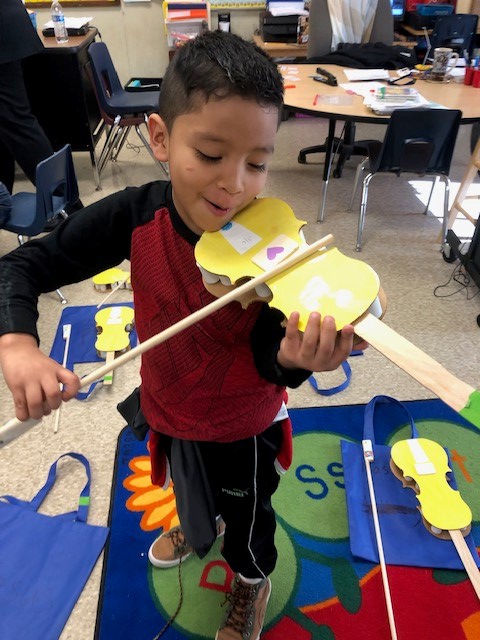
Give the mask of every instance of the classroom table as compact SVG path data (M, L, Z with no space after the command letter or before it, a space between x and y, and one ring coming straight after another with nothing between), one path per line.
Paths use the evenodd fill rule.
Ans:
M332 155L336 125L337 121L364 123L387 124L389 120L389 115L376 115L364 105L362 96L349 94L340 86L334 87L314 80L310 77L316 73L317 64L281 64L279 67L285 79L285 107L292 111L329 119L329 124L324 164L321 198L317 219L318 223L323 221L332 160ZM458 109L462 111L462 125L480 121L480 89L453 80L443 83L435 83L418 79L414 86L425 99L449 109ZM321 67L337 77L338 85L349 82L341 66L321 64ZM395 71L389 71L391 77L398 77Z

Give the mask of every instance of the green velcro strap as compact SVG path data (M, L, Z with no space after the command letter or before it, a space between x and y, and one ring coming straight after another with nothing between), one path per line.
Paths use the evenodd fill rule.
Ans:
M468 401L465 407L459 412L461 416L470 422L478 428L480 428L480 391L474 390L469 397Z
M104 376L103 380L106 381L112 381L113 379L113 374L108 374Z
M79 505L82 506L89 506L90 502L90 497L88 496L80 496L79 501Z

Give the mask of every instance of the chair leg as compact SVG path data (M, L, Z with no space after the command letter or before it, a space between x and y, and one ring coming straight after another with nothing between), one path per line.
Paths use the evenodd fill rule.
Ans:
M426 215L428 212L432 196L435 188L438 182L440 176L436 175L434 181L433 179L432 185L427 203L426 207L423 213Z
M369 157L366 157L357 165L356 174L355 173L354 183L352 191L351 198L347 211L350 212L352 211L354 200L357 192L361 174L367 165L369 161Z
M349 147L353 149L356 131L356 123L349 121L345 122L341 137L342 144L338 146L341 148L338 155L338 159L336 167L333 172L333 176L336 178L341 178L345 162L350 158Z
M111 158L113 162L116 162L120 152L122 149L125 143L129 132L131 128L130 126L128 127L124 127L120 130L122 131L120 140L119 144L115 147Z
M112 126L109 131L103 148L98 162L98 166L99 174L101 174L110 154L114 140L115 140L117 131L119 127L120 117L121 116L117 116Z
M440 244L442 245L446 242L446 238L448 229L449 213L449 207L450 185L450 180L448 176L442 174L440 177L444 182L445 187L444 194L443 218L442 223L441 240Z
M162 170L165 174L168 179L169 176L169 172L167 164L158 160L155 156L147 140L141 130L140 125L136 125L135 128L136 132L154 161ZM147 122L147 118L145 115L145 125Z
M96 154L94 149L90 149L90 159L94 176L94 181L96 186L96 190L99 191L102 189L98 163L97 160Z
M360 252L361 250L362 236L364 227L366 214L368 195L369 184L374 174L370 173L366 175L363 181L362 188L362 195L360 207L358 225L356 246L355 251Z
M116 162L116 155L117 155L116 151L120 143L124 133L124 128L120 124L115 132L115 134L111 143L108 158L111 162Z
M62 305L66 305L68 302L68 301L63 295L60 289L57 289L55 290L60 299Z

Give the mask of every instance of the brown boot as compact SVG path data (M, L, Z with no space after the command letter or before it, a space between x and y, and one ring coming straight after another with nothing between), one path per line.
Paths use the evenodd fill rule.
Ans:
M193 552L193 548L188 544L182 529L180 525L162 534L151 544L148 554L149 559L152 565L159 568L169 568L177 565L188 557ZM217 522L217 537L223 536L225 530L225 525L222 519L218 517Z
M267 605L271 592L271 582L269 577L254 585L244 583L236 573L231 593L227 594L228 607L226 612L225 618L216 635L215 640L259 640L263 627Z

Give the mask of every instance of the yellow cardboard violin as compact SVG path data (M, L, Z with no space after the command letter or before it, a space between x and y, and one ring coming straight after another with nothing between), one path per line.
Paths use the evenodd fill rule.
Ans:
M423 438L413 438L397 442L392 446L390 464L392 471L402 482L404 486L412 489L416 494L424 523L428 531L437 537L452 540L478 597L480 600L480 575L479 570L464 539L471 529L472 515L470 508L463 500L458 490L452 488L447 479L447 473L451 471L446 453L442 446L434 441Z
M95 318L97 337L95 344L96 351L100 357L105 359L107 364L111 364L117 356L131 349L129 334L133 329L134 323L134 311L132 307L126 306L113 306L102 309L96 313ZM110 385L113 381L113 371L104 376L103 381L105 385Z

